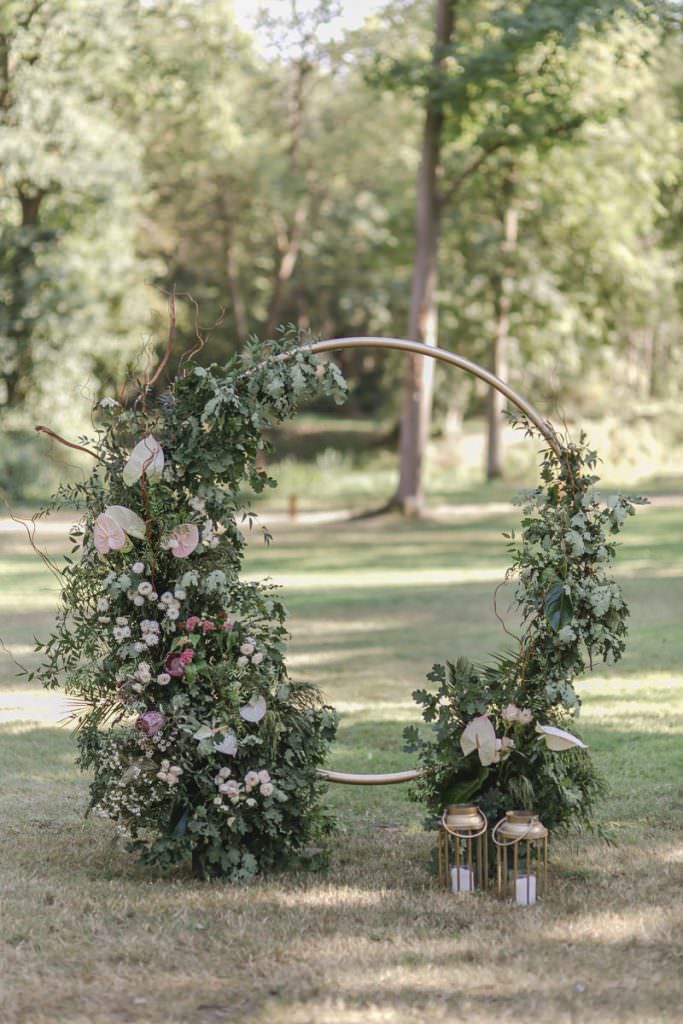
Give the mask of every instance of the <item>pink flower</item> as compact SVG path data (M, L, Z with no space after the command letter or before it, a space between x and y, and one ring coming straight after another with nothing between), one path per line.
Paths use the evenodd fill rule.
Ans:
M222 624L222 629L225 631L231 631L233 628L233 623L227 620Z
M201 623L201 629L203 633L207 633L215 630L216 628L215 623L210 620L203 620Z
M180 652L175 651L168 654L164 661L163 666L167 674L174 678L179 678L183 676L186 662L184 661Z
M187 618L185 625L185 628L190 632L194 631L201 621L199 616L193 615Z
M174 529L166 536L162 542L162 547L170 549L175 557L182 558L188 557L195 549L199 543L199 532L196 524L186 523L180 525Z
M120 550L127 544L127 537L124 531L112 517L102 512L95 520L93 534L94 543L98 553L105 555L114 550Z
M158 733L165 723L165 715L157 711L147 711L140 715L136 722L136 729L144 733L147 737L152 737Z
M183 666L189 664L193 660L195 651L191 648L185 648L179 655L181 662Z

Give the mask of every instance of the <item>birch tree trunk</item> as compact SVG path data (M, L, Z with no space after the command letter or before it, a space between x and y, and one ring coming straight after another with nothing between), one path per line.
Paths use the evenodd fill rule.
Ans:
M436 298L438 249L441 218L441 204L438 186L444 117L443 104L432 97L425 114L420 165L417 184L416 239L408 330L408 337L432 346L437 344L437 302ZM400 476L395 501L407 514L420 515L423 509L422 463L429 434L431 415L434 363L431 358L410 355L408 359L404 384L400 437ZM454 30L455 0L437 0L433 62L437 68L443 58L443 48L451 43Z

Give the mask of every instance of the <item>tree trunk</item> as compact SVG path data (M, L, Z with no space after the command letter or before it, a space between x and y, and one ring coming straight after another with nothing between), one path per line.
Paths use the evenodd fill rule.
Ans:
M417 185L416 238L408 331L408 337L432 346L437 344L437 281L438 247L441 217L441 205L438 189L441 144L444 119L443 104L432 96L426 110ZM406 514L420 515L423 509L422 464L430 428L434 363L431 358L411 355L408 360L404 385L400 436L400 475L395 501ZM443 59L443 49L451 43L454 30L455 0L437 0L433 65L438 68Z
M229 236L226 247L226 273L231 295L236 327L240 343L246 341L248 334L248 321L246 307L240 284L238 263L233 239Z
M517 245L518 229L518 214L514 202L514 176L510 175L504 186L506 205L502 219L503 235L501 264L502 272L495 280L495 332L491 349L490 370L501 379L507 378L508 345L511 297L513 283L513 260ZM506 399L495 389L490 387L487 399L487 441L486 476L489 481L501 477L503 472L502 431Z
M279 257L265 328L265 337L271 337L280 322L288 285L294 274L298 258L301 239L309 211L309 199L305 194L297 204L290 223L285 223L276 230ZM301 166L300 151L303 138L306 109L305 82L313 67L304 56L294 64L289 96L289 139L288 154L292 181L303 181L303 170Z
M291 226L280 233L279 247L280 253L279 263L274 283L265 330L266 337L271 337L279 324L284 300L286 287L294 273L298 256L301 237L308 213L308 203L303 199L295 211Z
M5 372L6 403L10 408L19 406L26 400L33 371L33 350L32 343L33 319L27 312L26 281L30 278L35 262L33 240L39 227L40 206L45 194L43 191L22 186L16 191L21 211L21 232L17 237L18 244L10 268L9 278L11 299L8 310L12 325L11 333L15 348L10 370Z

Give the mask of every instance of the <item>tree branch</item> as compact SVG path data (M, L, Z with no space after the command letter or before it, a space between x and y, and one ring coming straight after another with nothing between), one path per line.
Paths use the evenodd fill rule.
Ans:
M451 183L448 189L439 196L440 206L445 207L459 190L468 178L472 176L492 154L507 146L513 149L517 148L514 142L507 138L501 138L487 145L478 156L471 161ZM567 133L580 127L586 118L582 115L578 115L559 123L545 133L545 138L553 138Z
M99 455L91 450L78 444L69 441L64 438L45 425L36 425L34 431L44 433L63 445L73 449L78 450L90 455L98 461L102 461Z
M169 317L169 329L166 349L163 357L157 369L152 377L148 379L144 385L145 392L154 385L169 362L176 336L176 315L175 292L175 285L169 295L168 301Z

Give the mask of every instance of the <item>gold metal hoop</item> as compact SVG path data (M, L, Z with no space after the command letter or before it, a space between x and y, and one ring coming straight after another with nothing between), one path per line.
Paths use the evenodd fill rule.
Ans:
M347 349L393 349L432 358L459 368L481 379L502 394L524 414L538 429L557 455L561 455L561 447L552 425L528 402L506 383L489 371L475 362L436 346L428 346L414 340L371 336L360 336L319 341L312 344L309 349L316 354ZM382 785L400 783L413 780L425 773L418 769L382 774L363 774L317 769L317 775L329 782L353 785Z

